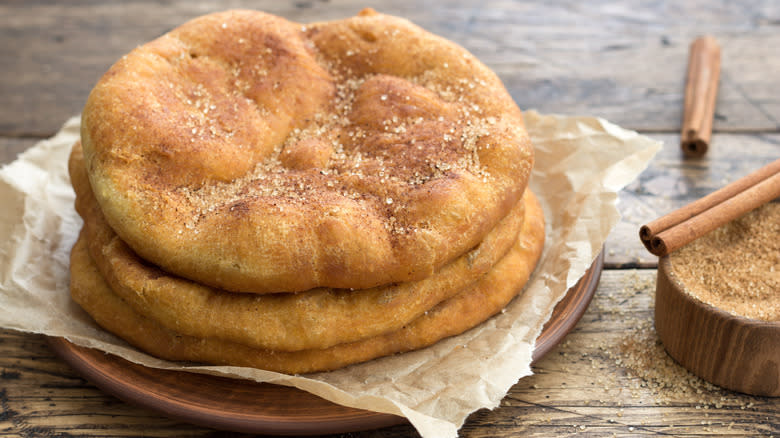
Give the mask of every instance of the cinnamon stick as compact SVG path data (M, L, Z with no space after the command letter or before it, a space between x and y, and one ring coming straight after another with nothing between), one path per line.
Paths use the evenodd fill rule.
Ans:
M780 158L750 174L704 197L647 224L640 228L640 240L650 252L658 256L664 256L694 240L760 206L780 196Z
M707 152L711 138L713 120L717 95L720 70L720 46L713 36L703 36L694 40L690 47L689 59L685 92L684 109L681 137L681 147L685 155L691 157L701 157Z

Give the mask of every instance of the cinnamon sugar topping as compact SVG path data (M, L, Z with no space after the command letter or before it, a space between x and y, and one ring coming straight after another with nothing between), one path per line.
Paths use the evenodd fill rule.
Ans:
M523 125L521 112L494 72L459 47L399 18L369 12L343 20L303 25L257 11L228 11L196 19L135 50L101 79L85 105L82 129L96 196L118 234L141 256L173 273L224 289L257 292L300 291L316 287L363 288L394 282L421 280L480 242L523 197L533 162L533 148Z
M479 81L460 79L457 86L440 87L429 74L403 82L403 88L397 87L399 79L369 74L357 75L346 69L320 61L335 79L335 93L331 106L314 115L304 127L292 129L284 140L249 173L232 181L206 184L197 188L182 186L175 189L191 207L193 212L185 227L192 230L201 218L216 211L234 211L233 205L239 201L275 198L281 212L284 204L315 202L326 192L347 202L373 203L377 209L384 209L389 216L403 204L405 194L436 179L468 174L487 184L490 180L490 173L480 165L479 151L490 148L490 143L481 141L492 136L499 121L495 116L480 117L481 107L464 99L463 90L480 86ZM419 111L415 114L406 114L398 106L401 102L421 107L450 105L444 110L453 117ZM424 87L437 102L418 101L421 94L415 87ZM217 108L210 101L196 100L193 105L206 111ZM387 85L388 80L394 88L392 93L371 94ZM376 110L383 116L378 123L364 120L373 117ZM206 129L212 135L218 135L213 126ZM201 131L196 127L192 127L193 135ZM407 229L391 226L391 230Z

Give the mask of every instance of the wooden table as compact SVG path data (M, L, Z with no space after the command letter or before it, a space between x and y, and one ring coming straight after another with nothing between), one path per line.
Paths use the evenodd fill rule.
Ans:
M142 1L108 3L84 0L76 2L3 2L0 7L0 161L6 163L41 139L52 135L68 117L78 113L95 81L123 53L197 15L230 7L253 7L303 22L349 16L366 6L407 18L468 48L498 73L520 106L548 113L596 115L665 142L665 146L646 171L620 194L623 219L606 243L606 264L596 296L581 321L559 346L535 366L535 375L519 381L496 410L474 412L460 431L463 437L594 435L734 435L780 436L780 399L754 397L718 389L686 373L665 354L654 331L652 318L656 260L643 250L636 235L639 225L705 194L780 156L780 5L770 0L750 3L751 7L727 0L674 2L466 1L447 2L322 0L292 2ZM222 436L220 432L183 424L109 397L80 377L52 353L43 337L0 329L0 436L69 436L77 434L108 436ZM679 131L689 41L701 33L713 33L722 44L723 62L713 144L706 158L684 160L679 151ZM416 436L413 427L406 425L348 435L354 437L389 437Z

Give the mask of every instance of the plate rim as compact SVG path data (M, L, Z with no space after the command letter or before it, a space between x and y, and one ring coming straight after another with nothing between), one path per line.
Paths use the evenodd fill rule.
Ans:
M141 385L131 385L107 371L106 367L101 365L107 360L121 363L153 373L181 373L177 371L152 368L130 362L120 357L91 348L78 346L61 337L50 337L46 338L53 351L79 374L101 390L130 404L143 407L180 421L211 428L236 432L284 435L312 435L355 432L409 423L404 417L343 406L321 399L323 403L330 405L344 415L336 417L316 417L316 421L301 421L301 417L294 417L269 413L250 415L241 412L210 410L206 409L194 399L171 398L161 394L153 394L149 388ZM531 363L532 367L554 348L574 327L587 309L598 286L604 263L604 247L585 273L556 306L551 317L546 323L536 341ZM272 385L295 396L301 397L300 393L320 398L297 388L249 381L241 381L256 386ZM189 373L208 379L235 381L240 379L196 373Z
M540 334L537 338L532 358L531 366L533 366L562 341L565 336L575 327L588 307L599 284L605 260L605 252L603 247L588 269L573 287L569 289L564 297L556 306L553 312L560 311L559 306L566 300L574 301L570 295L579 293L581 300L574 303L581 305L572 307L569 318L549 319L545 324Z

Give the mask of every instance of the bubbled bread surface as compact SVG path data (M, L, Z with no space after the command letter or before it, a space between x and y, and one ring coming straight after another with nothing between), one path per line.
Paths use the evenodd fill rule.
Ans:
M359 288L422 279L472 248L517 204L527 185L534 154L519 110L496 75L461 47L425 31L407 21L368 10L344 20L303 25L256 11L230 11L197 18L122 57L101 79L91 93L82 115L82 141L92 189L109 224L138 255L170 272L212 286L239 292L295 292L316 287Z

